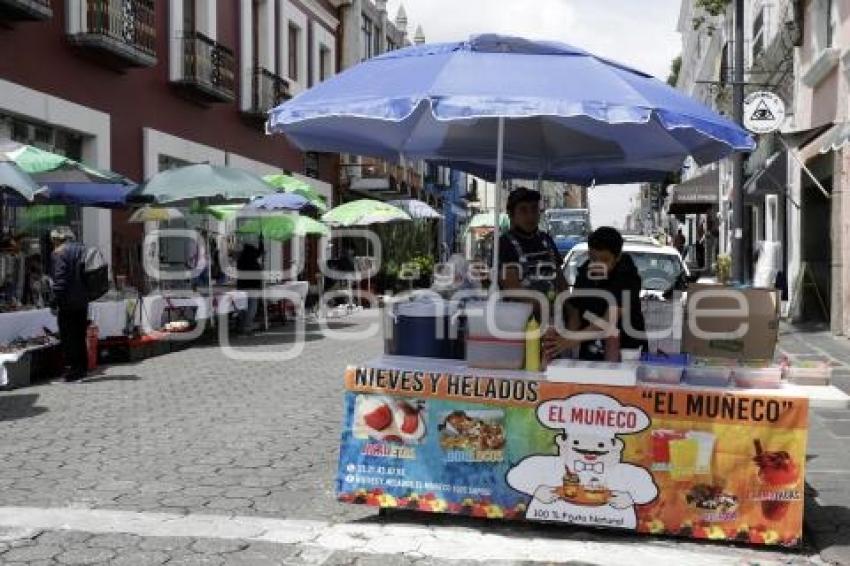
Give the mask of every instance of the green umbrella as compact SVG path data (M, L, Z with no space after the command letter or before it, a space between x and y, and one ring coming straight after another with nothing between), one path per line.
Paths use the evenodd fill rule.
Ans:
M32 176L34 180L40 183L56 182L71 183L115 183L129 185L133 182L121 175L110 171L94 168L64 156L41 149L33 146L13 143L7 144L1 152L2 156L12 161L22 170Z
M191 207L190 212L194 214L207 214L218 220L223 221L231 220L237 216L240 211L244 208L244 204L235 204L209 205L205 206L197 202Z
M20 219L21 224L20 228L22 232L32 233L32 231L42 227L46 228L51 225L64 224L68 222L67 209L64 205L33 205L23 209Z
M311 235L326 236L330 234L330 230L322 224L308 217L299 215L291 214L287 215L278 215L252 219L244 223L236 232L243 234L251 234L278 241L286 241L296 236L301 237Z
M493 228L493 213L480 213L473 216L468 226L468 230L479 228ZM507 230L510 226L509 216L503 212L500 216L500 227L502 231Z
M406 212L396 207L380 201L369 199L359 199L334 208L322 216L322 221L333 227L346 227L361 226L398 221L410 221L411 217Z
M276 191L256 175L240 169L202 164L197 164L172 169L158 173L132 191L128 197L128 201L164 203L201 200L206 204L223 203L238 201L246 201L258 196L272 194Z
M33 180L31 176L21 169L17 164L0 154L0 193L7 190L20 196L29 201L33 200L36 194L43 189Z
M306 198L318 208L322 211L327 210L326 200L324 196L319 194L311 185L292 176L283 174L265 175L262 179L274 188L290 193L298 194Z

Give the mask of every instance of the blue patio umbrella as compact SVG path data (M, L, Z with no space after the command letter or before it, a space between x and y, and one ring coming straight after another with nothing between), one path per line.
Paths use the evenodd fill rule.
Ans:
M47 182L45 191L40 195L48 202L80 206L107 208L120 208L125 206L128 194L134 189L136 185L123 183Z
M300 149L371 155L391 160L424 159L445 163L489 179L516 178L542 178L582 184L657 181L680 167L689 155L700 164L716 161L735 151L751 150L755 145L750 135L736 124L649 75L565 44L489 34L472 37L469 41L415 46L375 57L320 84L272 110L267 124L272 131L285 133ZM496 190L495 214L500 213L500 190Z

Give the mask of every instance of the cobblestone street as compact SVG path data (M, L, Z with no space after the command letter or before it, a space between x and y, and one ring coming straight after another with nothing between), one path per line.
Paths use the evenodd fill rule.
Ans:
M849 412L813 416L810 471L810 545L801 553L784 554L742 547L629 537L607 532L486 522L395 513L380 519L372 508L341 505L334 500L333 487L342 410L342 372L346 364L363 361L380 352L379 336L342 341L323 336L317 328L309 327L304 353L291 362L247 362L228 359L217 346L199 346L135 364L113 366L80 385L41 385L0 394L0 562L4 564L395 564L560 562L578 564L619 564L640 558L674 564L761 564L818 563L817 549L825 560L847 559L850 493L846 486L850 467L841 447L846 441ZM291 326L236 343L247 352L286 348L294 334ZM836 359L850 349L832 339L788 334L782 338L786 351L811 347L805 340L815 340L822 351L840 344ZM337 323L338 331L362 332L367 326L361 314ZM849 374L838 368L838 381L847 387Z

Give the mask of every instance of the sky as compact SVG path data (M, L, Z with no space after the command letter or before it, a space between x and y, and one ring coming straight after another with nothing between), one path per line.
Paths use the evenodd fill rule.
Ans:
M476 33L493 32L517 35L530 38L562 41L639 69L666 80L671 62L681 51L681 39L676 29L681 0L388 0L390 18L395 19L399 4L403 3L408 16L409 34L413 35L417 25L422 25L427 42L463 40ZM593 187L590 192L590 204L594 226L621 224L628 211L630 197L638 191L636 185L611 187Z

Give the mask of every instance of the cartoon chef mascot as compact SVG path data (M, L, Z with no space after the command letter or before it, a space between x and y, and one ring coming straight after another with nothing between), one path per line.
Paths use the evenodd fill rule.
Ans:
M544 402L538 408L538 418L545 427L565 430L554 438L559 455L536 455L525 458L507 473L507 482L512 488L532 497L525 516L530 520L563 522L635 529L637 524L635 506L649 503L657 499L658 489L646 468L622 462L624 443L620 436L640 432L650 426L649 416L637 407L624 405L610 396L595 394L579 394L568 398Z

